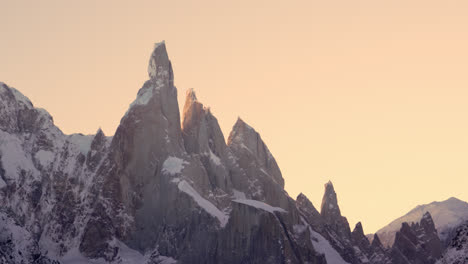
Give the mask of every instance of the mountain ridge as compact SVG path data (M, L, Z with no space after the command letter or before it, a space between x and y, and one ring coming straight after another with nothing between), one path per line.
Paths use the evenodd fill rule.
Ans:
M274 157L258 132L239 117L226 140L216 118L208 108L198 101L194 90L188 90L181 120L171 62L164 42L155 44L148 66L148 80L144 83L113 136L107 138L99 128L95 135L72 134L66 135L54 125L52 116L44 110L35 108L29 100L17 90L0 83L0 178L0 201L4 205L0 210L0 261L7 263L69 264L74 263L277 263L392 264L391 253L383 247L377 234L371 244L365 236L362 224L358 223L352 232L345 216L341 214L336 193L331 182L326 183L320 213L306 196L301 193L295 201L286 191L281 171ZM414 232L435 240L433 224L426 216L421 221L424 231L418 226L415 230L407 232L409 238ZM407 258L402 244L398 257ZM421 251L422 259L432 252Z
M393 243L394 235L398 230L403 222L417 222L423 215L426 211L430 212L433 217L441 240L446 244L451 240L451 231L466 220L468 220L468 203L455 197L451 197L442 201L436 201L426 204L418 205L402 216L394 220L387 225L376 232L379 236L384 246L391 247Z

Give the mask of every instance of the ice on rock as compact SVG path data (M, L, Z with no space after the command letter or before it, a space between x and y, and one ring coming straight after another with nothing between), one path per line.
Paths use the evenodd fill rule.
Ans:
M340 254L332 247L328 240L327 240L322 236L318 233L314 231L309 226L310 235L312 244L313 244L315 250L321 254L325 255L325 257L327 261L327 263L340 264L349 264L348 262L344 261Z
M164 41L155 44L148 66L148 73L150 80L145 83L138 93L136 98L130 105L125 115L127 116L131 108L135 106L142 105L147 105L151 100L156 93L166 85L171 86L173 85L173 79L172 68L171 63L168 57L167 52Z
M233 197L236 199L241 200L245 200L247 199L245 193L237 190L235 189L233 189Z
M14 88L12 87L10 87L10 89L15 97L15 99L19 102L23 103L26 106L30 108L33 107L33 106L30 100L20 92Z
M150 61L148 67L148 74L152 79L157 77L158 73L158 66L160 66L158 62L162 61L157 59L161 56L165 57L162 59L168 60L165 46L165 42L164 40L158 43L155 43L152 56L151 55Z
M188 183L184 180L183 180L179 182L178 187L179 190L187 194L192 197L195 202L203 209L208 213L219 220L220 224L221 227L225 227L227 223L229 218L226 214L221 211L214 205L209 201L205 199Z
M164 161L163 165L162 172L167 174L172 175L180 174L182 171L184 167L184 166L188 164L189 163L180 158L172 156L170 156Z
M210 158L213 163L218 166L222 165L220 158L217 156L210 150L209 153Z
M36 160L38 161L40 165L44 168L46 167L53 162L55 155L53 152L44 150L39 150L35 155Z
M266 211L270 213L278 212L282 213L286 213L286 210L283 209L279 207L274 207L267 204L263 202L255 200L243 199L235 199L237 200L233 200L233 202L244 204L261 210Z
M5 175L7 179L16 179L19 175L19 171L23 170L32 172L36 175L37 170L28 156L23 149L21 140L17 137L4 132L0 131L0 150L2 166L5 171Z
M87 135L77 134L73 134L69 136L69 141L76 146L83 155L86 155L89 151L91 147L92 140L94 139L94 135Z

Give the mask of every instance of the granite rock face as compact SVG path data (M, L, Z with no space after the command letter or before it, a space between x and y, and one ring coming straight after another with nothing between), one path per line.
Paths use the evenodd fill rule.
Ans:
M319 213L305 195L301 194L297 197L296 204L304 220L309 223L314 230L327 240L331 247L339 253L342 258L336 263L362 263L385 264L393 263L388 252L380 243L378 236L374 240L372 245L364 234L363 225L359 222L351 233L348 221L342 215L338 203L337 195L331 182L328 182L325 186L325 191L322 202L321 212Z
M266 263L327 263L325 254L314 247L311 235L313 229L303 222L295 202L284 190L284 182L278 165L258 133L239 118L227 143L214 115L198 101L193 90L188 91L182 123L180 117L172 67L164 43L157 43L151 55L148 70L149 77L130 106L113 137L108 137L99 129L95 135L65 135L53 123L52 117L44 110L35 108L31 102L17 90L1 83L0 128L0 187L1 215L0 243L1 263L88 263L92 261L114 263Z
M16 89L0 83L0 251L0 263L146 263L267 263L358 264L362 263L385 264L407 262L394 262L376 234L371 244L359 222L351 233L347 219L341 214L336 193L331 182L327 183L320 213L304 194L292 199L284 189L284 180L276 160L257 131L239 117L226 141L214 114L198 100L192 88L187 93L181 120L172 64L168 55L165 42L155 44L148 66L148 80L144 83L113 136L107 137L100 128L95 135L65 135L54 124L51 115L44 110L37 108ZM417 225L402 230L394 247L405 260L412 254L418 259L432 261L443 252L437 241L437 232L430 217L426 217ZM408 240L420 242L425 250L405 244Z

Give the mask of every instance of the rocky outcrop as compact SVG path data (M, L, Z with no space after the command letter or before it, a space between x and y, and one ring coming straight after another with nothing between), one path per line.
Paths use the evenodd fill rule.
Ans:
M412 223L411 225L407 223L403 223L400 231L396 233L395 240L391 253L393 261L396 264L402 263L415 264L423 263L428 264L435 263L437 259L441 257L442 253L442 244L437 234L434 223L430 214L427 211L419 223Z
M313 228L317 232L329 241L330 245L341 255L343 262L350 263L361 263L384 264L388 264L392 263L388 253L380 243L378 235L371 245L368 239L365 235L361 222L357 223L352 233L350 232L349 225L345 217L342 216L338 203L337 196L332 183L328 182L325 186L325 191L322 203L322 208L320 214L304 194L300 194L297 199L296 204L302 216Z

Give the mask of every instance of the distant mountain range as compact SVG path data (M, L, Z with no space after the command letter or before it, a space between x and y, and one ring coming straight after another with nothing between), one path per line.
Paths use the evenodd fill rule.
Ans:
M466 258L466 228L462 225L456 229L466 215L466 203L454 199L417 208L373 237L372 242L366 237L361 222L351 229L338 204L338 197L331 182L326 183L320 213L305 195L301 194L294 200L285 190L281 170L259 133L239 117L226 141L215 116L197 98L193 90L187 91L181 123L172 64L168 57L165 42L156 44L149 60L148 77L121 121L114 136L108 137L99 129L95 135L65 134L54 125L52 116L44 109L36 108L20 91L0 82L0 263L72 264L83 263L155 264L188 263L236 263L387 264L432 264L439 260L444 264Z
M457 227L468 219L468 203L453 197L452 198L439 202L433 202L429 204L419 205L403 216L393 221L388 225L377 231L378 234L382 243L386 247L391 247L393 244L396 232L400 229L403 222L409 222L407 223L417 222L421 219L425 212L429 212L434 220L435 226L438 232L440 239L447 245L453 236L453 232Z

